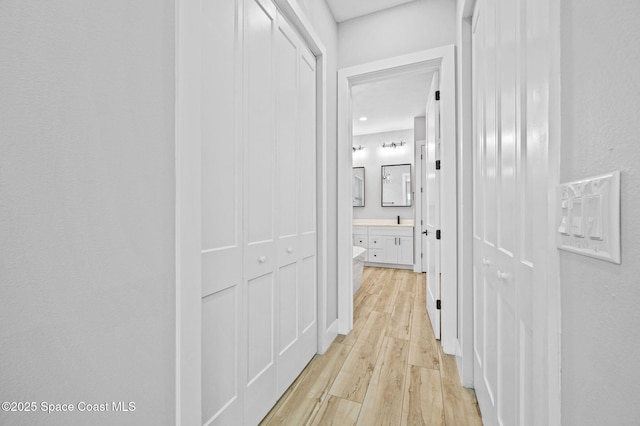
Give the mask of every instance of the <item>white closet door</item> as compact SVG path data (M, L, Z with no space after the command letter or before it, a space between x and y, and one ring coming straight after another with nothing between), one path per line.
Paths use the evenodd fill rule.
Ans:
M297 210L299 181L297 177L299 150L297 139L297 84L298 42L295 35L283 21L279 19L276 35L276 62L277 84L276 96L277 112L277 140L278 210L277 214L278 230L278 283L277 287L278 307L278 375L277 380L278 394L281 394L297 375L294 366L299 339L298 330L298 321L300 282L298 232L298 219Z
M257 425L317 352L316 189L316 89L315 58L303 44L299 36L284 20L271 0L204 0L202 4L204 37L203 43L202 192L202 423L208 425Z
M242 390L240 378L245 373L238 360L243 356L241 333L242 309L242 240L242 141L237 130L241 123L240 99L241 77L236 64L238 57L235 42L238 32L236 16L237 2L233 0L204 0L202 4L203 40L203 66L201 180L202 187L201 202L202 226L201 230L202 252L202 422L219 425L242 424Z
M484 17L485 13L478 1L474 15L472 41L473 70L472 75L474 107L473 139L473 160L474 164L473 175L473 283L474 363L474 385L479 403L482 409L484 424L495 424L495 415L492 409L488 413L486 407L492 407L494 398L490 390L489 384L485 381L486 336L487 330L485 316L486 311L485 294L486 280L484 269L489 267L489 260L483 254L483 244L485 237L485 183L484 176L485 172L484 161L485 135L485 64Z
M318 350L318 324L317 239L317 224L316 213L317 209L316 140L317 131L316 126L316 58L305 46L301 46L298 64L300 76L298 87L298 101L300 130L299 129L300 157L299 179L300 202L298 206L298 215L300 222L299 236L301 249L300 256L300 285L301 291L298 301L300 308L298 315L299 323L298 331L301 336L301 343L300 358L297 364L299 374Z
M535 175L546 161L536 144L542 134L532 125L544 100L539 89L528 90L530 82L522 53L527 52L524 12L527 0L482 0L476 9L473 29L474 129L474 382L484 422L488 424L511 425L545 424L545 421L534 422L533 397L534 366L542 373L546 369L544 358L534 364L534 314L533 276L536 271L533 260L534 220L547 217L544 195L540 203L533 202L536 194L546 194L546 176Z
M476 201L481 203L475 207L482 210L476 220L476 239L474 243L474 260L476 272L475 308L476 318L480 320L475 323L477 338L474 343L476 351L476 367L474 371L474 381L482 411L483 421L487 424L497 424L498 388L498 294L496 274L497 207L496 184L497 107L496 90L496 50L495 29L496 23L495 0L484 0L476 26L475 44L478 67L476 71L476 91L482 91L476 95L480 112L477 117L482 120L478 125L481 135L476 134Z
M276 13L276 9L270 1L260 0L244 0L244 103L245 117L244 128L245 134L244 167L245 236L244 271L246 283L246 293L244 297L246 337L245 347L246 357L246 391L244 400L245 412L244 424L257 424L277 400L276 377L276 326L277 304L275 288L277 269L277 237L275 232L276 204L276 154L274 97L275 93L274 72L274 45L273 41Z
M317 352L317 335L318 331L317 310L317 202L316 137L317 133L316 124L316 62L315 57L305 46L301 46L298 65L299 73L298 98L299 114L299 137L300 157L298 173L300 184L299 188L300 202L297 210L300 224L299 237L301 251L299 259L300 269L300 292L298 302L300 307L299 313L300 354L296 364L299 374L306 365Z
M276 61L277 83L276 97L277 111L277 140L278 208L277 212L278 246L278 275L277 282L278 312L277 381L278 395L284 393L316 352L316 328L304 323L306 314L315 312L315 246L312 253L308 253L308 242L301 228L309 225L302 214L310 197L315 198L315 182L309 180L315 173L315 156L309 157L309 148L315 149L315 136L309 141L309 129L315 134L315 115L308 123L309 113L309 102L315 102L315 92L313 71L302 58L303 49L299 38L286 22L279 17L276 35ZM309 77L313 96L309 98ZM312 225L315 234L315 221ZM315 314L312 321L315 326Z

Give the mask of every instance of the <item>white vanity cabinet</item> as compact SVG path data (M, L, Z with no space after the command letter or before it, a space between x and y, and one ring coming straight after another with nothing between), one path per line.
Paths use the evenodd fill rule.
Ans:
M397 226L353 226L353 235L354 245L367 248L367 261L373 263L381 263L393 265L413 265L414 261L413 232L413 226L401 225Z

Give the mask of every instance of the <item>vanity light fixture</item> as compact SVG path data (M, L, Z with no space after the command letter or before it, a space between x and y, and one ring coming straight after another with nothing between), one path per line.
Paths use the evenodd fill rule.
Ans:
M406 143L403 141L399 141L401 142L397 142L383 143L382 147L385 148L394 148L404 146Z
M352 147L354 152L359 151L364 149L365 148L361 145L356 146Z
M361 121L366 121L369 119L365 116L363 116L358 119Z

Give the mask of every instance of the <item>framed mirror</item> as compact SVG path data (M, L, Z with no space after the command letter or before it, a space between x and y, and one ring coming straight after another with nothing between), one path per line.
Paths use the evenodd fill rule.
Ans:
M411 170L411 164L400 164L396 165L385 165L381 167L382 174L381 179L381 198L383 207L403 207L412 205L412 193Z
M365 207L365 167L353 167L353 207Z

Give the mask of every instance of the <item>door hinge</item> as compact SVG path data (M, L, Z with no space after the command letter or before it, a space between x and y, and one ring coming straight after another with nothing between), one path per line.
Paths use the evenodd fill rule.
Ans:
M436 230L436 239L439 240L441 239L441 230Z
M422 160L423 159L423 155L422 153L420 159Z
M440 100L440 92L439 90L435 92L435 100L438 101Z
M423 253L421 253L421 258L423 258Z
M436 308L437 310L441 310L441 300L436 300Z
M423 220L421 218L421 225L423 225Z
M421 193L423 193L423 188L421 186Z
M436 170L440 170L441 168L441 160L436 160L435 165Z

